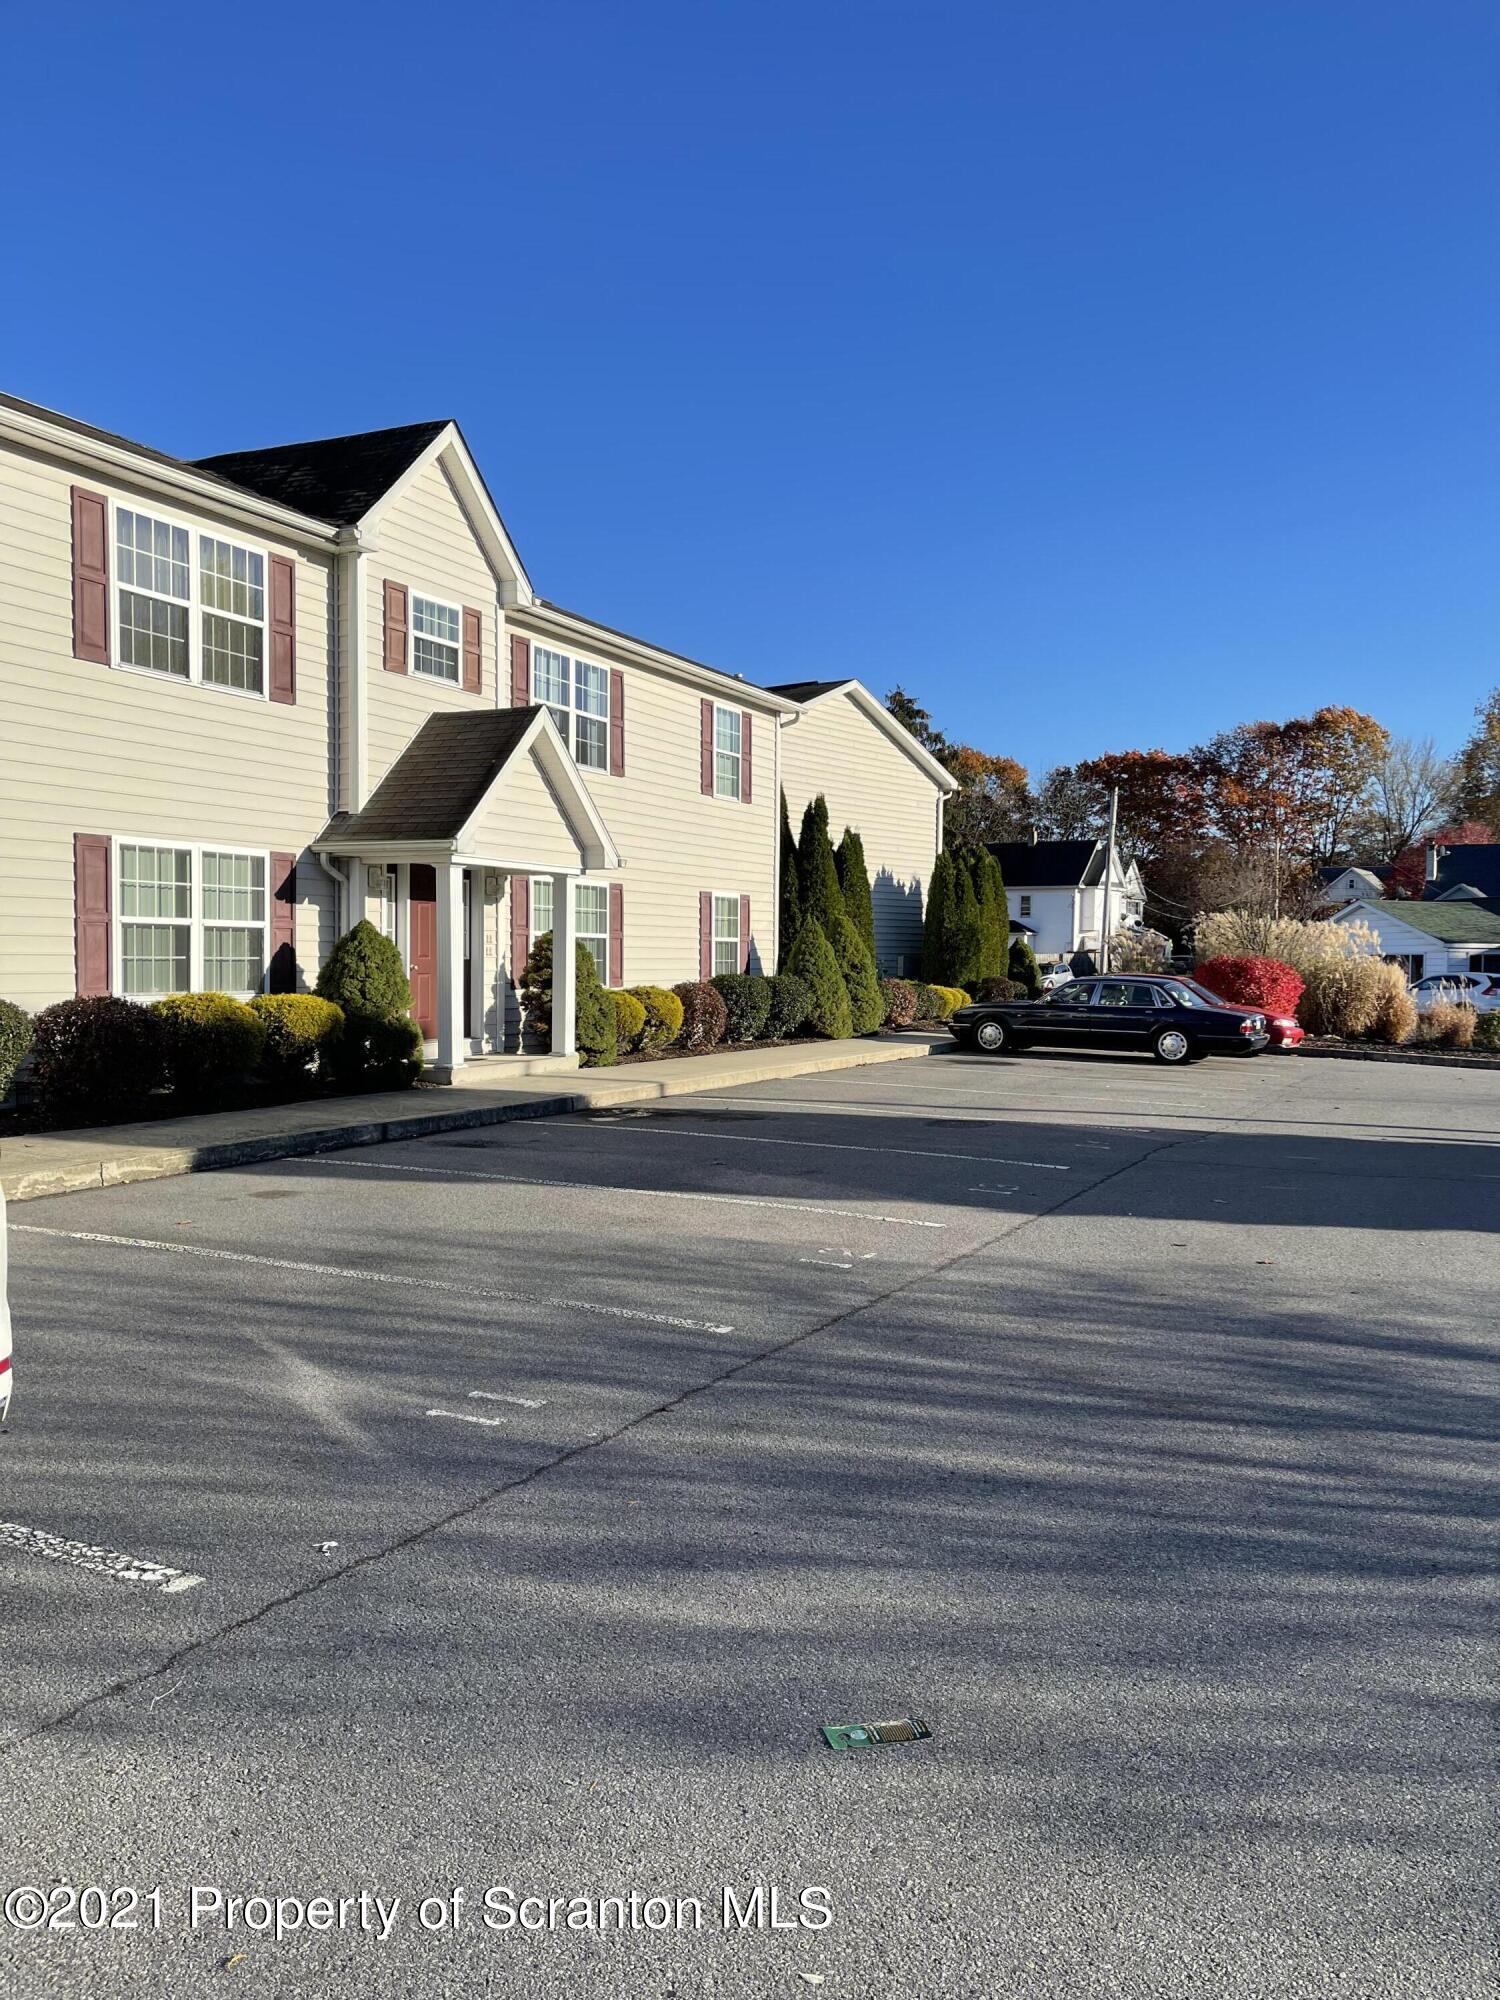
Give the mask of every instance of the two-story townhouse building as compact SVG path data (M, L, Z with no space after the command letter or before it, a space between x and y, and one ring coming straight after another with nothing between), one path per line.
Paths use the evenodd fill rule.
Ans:
M0 398L0 916L0 993L33 1010L76 991L148 999L179 990L281 991L310 985L338 931L365 915L401 946L430 1056L441 1070L518 1045L517 978L537 934L557 933L559 1055L571 1054L571 938L582 940L610 985L775 968L783 746L804 720L806 704L568 611L537 596L458 426L446 421L183 462L16 398ZM882 835L915 882L940 822L941 771L909 794L914 826ZM865 713L841 764L890 755L889 726ZM877 770L834 815L876 808L890 779Z
M900 976L921 974L924 895L943 839L943 802L957 787L956 781L857 679L776 684L772 691L798 704L796 723L784 731L783 780L794 833L807 803L821 792L828 803L831 836L836 844L845 825L859 830L871 880L877 959L881 970Z

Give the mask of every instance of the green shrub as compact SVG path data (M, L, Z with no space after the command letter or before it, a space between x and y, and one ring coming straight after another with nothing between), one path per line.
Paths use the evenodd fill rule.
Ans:
M1012 978L994 977L981 979L976 985L974 998L979 1001L1010 1001L1025 998L1027 989L1021 982Z
M645 1013L645 1024L639 1045L642 1050L654 1050L669 1046L676 1041L683 1025L683 1004L675 992L658 986L642 985L629 990L642 1005Z
M941 1019L942 1002L937 989L926 982L917 982L914 987L916 998L916 1019L929 1022Z
M402 1090L414 1084L423 1070L423 1038L419 1025L409 1016L394 1021L356 1015L345 1017L343 1031L335 1046L336 1074L341 1087L351 1091Z
M362 919L336 941L316 980L316 994L341 1008L346 1018L358 1016L382 1020L400 1020L410 1015L412 1004L410 988L397 946L371 923Z
M617 1046L623 1052L629 1052L639 1048L646 1024L646 1010L642 1001L633 992L617 989L605 989L616 1013Z
M924 1013L926 1018L942 1021L947 1021L958 1007L970 1004L970 996L964 989L944 985L940 986L927 986L919 989L919 995L925 1000Z
M1019 937L1010 942L1008 957L1008 972L1010 979L1018 983L1029 997L1036 998L1041 992L1041 976L1033 948L1027 939Z
M582 1067L606 1067L615 1065L618 1055L618 1018L609 991L599 982L592 954L580 944L577 948L580 960L587 960L592 977L591 983L585 984L583 965L579 963L576 1005L576 1031L577 1051Z
M711 982L724 1001L726 1012L725 1040L731 1043L753 1041L762 1036L771 1007L770 981L763 976L748 974L717 975Z
M884 1006L873 958L858 930L843 911L837 911L829 933L829 942L849 994L852 1035L870 1035L881 1026L884 1018Z
M952 855L945 849L938 854L929 884L924 908L923 977L928 981L946 978L951 970L956 949L959 911L956 874Z
M812 995L805 981L788 972L768 979L769 1008L763 1031L767 1039L780 1040L796 1033L806 1023L812 1004Z
M256 996L248 1003L265 1028L265 1043L261 1063L263 1073L278 1089L305 1086L315 1075L324 1080L335 1073L337 1052L344 1032L344 1013L338 1006L313 994L273 994Z
M800 926L802 916L799 883L799 862L796 840L791 829L785 789L780 793L780 846L779 925L778 946L782 965Z
M886 978L881 981L881 989L885 1007L885 1025L897 1029L910 1026L916 1017L917 1007L917 989L912 983L902 979Z
M836 866L846 914L865 944L873 962L876 948L872 892L861 836L858 830L846 827L835 855Z
M111 995L68 1000L43 1010L35 1019L30 1082L38 1110L47 1124L107 1122L141 1116L165 1077L165 1023L152 1009Z
M1472 1044L1475 1049L1500 1055L1500 1010L1477 1016Z
M9 1095L16 1071L32 1044L34 1029L32 1017L21 1008L7 1001L0 1001L0 1101Z
M843 895L830 837L826 799L820 794L806 806L798 842L799 898L801 922L816 920L827 935L834 913L844 911Z
M727 1026L727 1010L723 998L711 981L682 982L672 989L682 1004L683 1018L679 1039L681 1047L694 1053L715 1046L723 1040Z
M787 972L804 982L812 996L806 1023L816 1032L832 1039L848 1038L852 1032L852 1017L848 990L832 947L819 922L814 918L806 918L787 958Z
M618 1036L615 1009L599 979L592 952L580 942L575 942L575 1039L581 1064L588 1067L612 1066L618 1058ZM552 1046L553 933L548 931L536 939L523 974L521 1003L529 1026L546 1048Z
M173 1093L188 1102L203 1105L231 1102L243 1096L248 1078L259 1068L266 1041L266 1026L248 1004L218 991L174 995L154 1003L154 1010L164 1023L167 1078Z

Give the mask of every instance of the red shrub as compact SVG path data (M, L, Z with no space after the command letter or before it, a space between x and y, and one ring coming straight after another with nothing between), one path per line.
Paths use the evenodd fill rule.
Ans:
M1208 960L1196 967L1194 977L1202 984L1231 1004L1262 1009L1272 1015L1292 1015L1303 992L1304 980L1293 967L1283 962L1261 957L1222 956Z

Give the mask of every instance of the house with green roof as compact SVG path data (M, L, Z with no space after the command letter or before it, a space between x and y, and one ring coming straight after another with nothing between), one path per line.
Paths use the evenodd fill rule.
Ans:
M1384 957L1403 966L1413 983L1425 977L1455 978L1472 974L1488 974L1500 982L1500 915L1476 889L1465 894L1461 886L1434 900L1358 900L1339 910L1332 920L1341 923L1362 922L1376 933Z

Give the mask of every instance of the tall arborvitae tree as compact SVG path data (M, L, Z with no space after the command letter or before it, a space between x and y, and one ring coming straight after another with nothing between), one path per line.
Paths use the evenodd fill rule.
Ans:
M951 854L945 849L938 854L928 888L924 918L923 977L929 984L953 984L951 955L958 925L958 908L955 865Z
M831 933L834 915L844 913L844 903L828 829L828 812L825 798L820 794L806 806L798 844L799 895L801 922L816 919L827 938Z
M852 1034L858 1036L873 1033L882 1024L885 1008L873 957L855 925L845 914L835 918L829 942L849 997Z
M957 870L957 921L951 955L953 975L950 983L971 992L980 977L983 954L983 931L978 900L970 870L961 864Z
M799 882L797 845L791 828L785 790L781 794L781 841L778 969L784 969L787 957L801 924L802 915Z
M872 891L861 836L858 830L846 827L836 853L836 865L846 913L865 942L873 961L875 953L875 932Z
M982 938L980 977L1002 977L1006 974L1009 932L1008 903L1001 872L993 854L986 848L971 849L971 871L979 907Z

